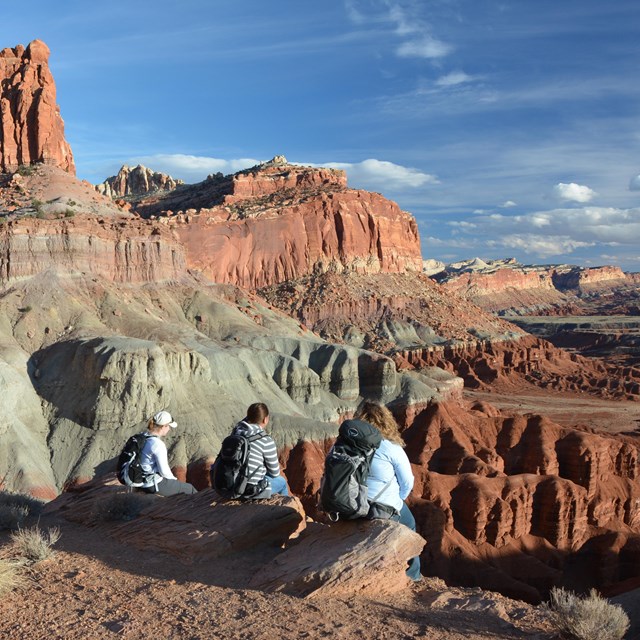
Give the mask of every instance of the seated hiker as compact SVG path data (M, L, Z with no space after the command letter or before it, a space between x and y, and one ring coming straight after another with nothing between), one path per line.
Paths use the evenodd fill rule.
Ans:
M376 427L382 435L382 440L372 458L367 481L368 494L371 505L368 517L372 519L377 518L393 519L416 531L415 518L404 501L413 489L414 478L410 463L404 449L405 444L401 437L397 424L391 413L385 406L371 402L364 402L357 410L356 417ZM421 579L419 556L411 559L406 573L412 580L417 581Z
M177 425L168 411L160 411L150 419L145 433L146 439L140 453L140 465L145 477L145 482L141 488L148 493L157 493L163 496L169 496L179 494L193 494L198 491L190 484L179 481L174 475L169 467L168 460L167 448L162 438L168 434L171 429L176 429Z
M219 454L211 469L212 486L223 496L229 498L260 499L267 498L274 494L289 495L286 479L281 474L274 439L264 431L269 423L269 409L264 403L254 403L248 408L246 417L235 426L230 435L224 440Z

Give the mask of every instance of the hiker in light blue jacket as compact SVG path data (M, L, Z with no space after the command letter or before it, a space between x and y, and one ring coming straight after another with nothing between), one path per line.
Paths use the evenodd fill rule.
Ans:
M371 402L364 402L358 409L355 417L376 427L381 432L383 439L372 459L367 483L369 500L372 502L368 517L372 519L379 518L392 519L416 531L415 518L404 501L413 489L414 478L410 463L404 449L405 444L400 435L397 424L390 411L382 405ZM406 574L415 582L421 579L419 556L410 559Z

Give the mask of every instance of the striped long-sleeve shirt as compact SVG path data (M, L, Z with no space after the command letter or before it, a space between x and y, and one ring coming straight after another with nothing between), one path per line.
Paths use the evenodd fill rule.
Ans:
M251 442L249 455L247 472L250 484L258 484L265 476L276 477L280 474L280 469L277 454L277 450L276 445L272 437L265 433L260 426L242 421L234 428L234 432L249 437L260 433L264 433L263 437L257 439Z

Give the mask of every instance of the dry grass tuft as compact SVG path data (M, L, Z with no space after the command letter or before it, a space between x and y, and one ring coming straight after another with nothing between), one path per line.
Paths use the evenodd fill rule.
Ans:
M53 545L60 539L60 531L58 527L51 528L44 532L37 526L27 529L20 529L11 535L12 540L16 547L20 556L32 563L40 562L54 555Z
M582 597L563 589L553 588L550 594L550 600L546 607L555 628L563 637L575 640L621 640L629 627L629 618L620 606L611 603L599 595L595 589L591 590L588 596Z
M22 580L19 573L20 564L14 561L4 559L0 559L0 595L7 593L22 585Z
M21 527L27 517L31 515L38 515L42 510L44 503L30 496L14 493L4 491L0 491L0 530L15 530Z

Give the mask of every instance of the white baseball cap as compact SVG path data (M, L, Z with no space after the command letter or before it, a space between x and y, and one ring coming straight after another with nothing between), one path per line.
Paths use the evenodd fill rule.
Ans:
M157 413L153 416L153 421L156 425L161 426L167 425L174 429L177 427L177 423L173 420L171 414L164 410Z

